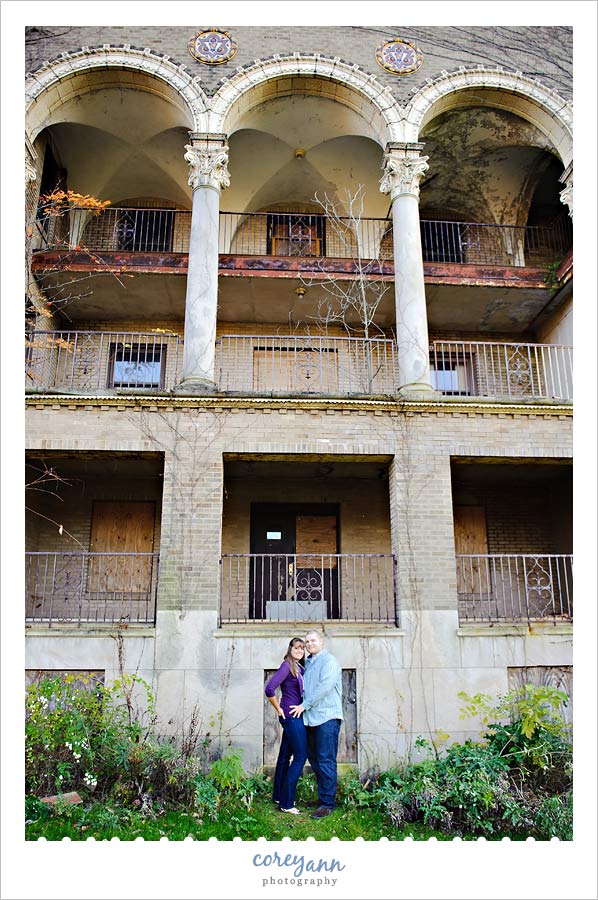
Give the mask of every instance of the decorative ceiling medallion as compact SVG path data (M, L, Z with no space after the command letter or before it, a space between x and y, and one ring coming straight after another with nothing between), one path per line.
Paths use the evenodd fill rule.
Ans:
M423 62L423 52L414 44L398 38L391 41L384 42L377 47L375 54L378 64L388 72L398 75L410 75L419 69Z
M196 60L207 65L218 65L226 63L234 57L238 48L237 42L227 33L213 27L195 34L188 44L188 51Z

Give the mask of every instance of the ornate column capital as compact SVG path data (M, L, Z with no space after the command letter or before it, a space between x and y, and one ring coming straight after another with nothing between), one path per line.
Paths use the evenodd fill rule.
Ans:
M380 191L385 194L390 192L392 200L399 195L406 194L419 198L419 183L421 178L428 169L428 156L419 156L424 144L412 144L395 143L388 144L383 160L383 175L380 181Z
M36 162L38 158L37 154L29 138L26 133L25 138L25 182L35 182L37 179L37 175Z
M571 162L565 169L558 180L566 186L560 192L560 199L563 204L568 206L569 210L569 214L572 219L573 216L573 163Z
M227 142L225 136L207 136L191 134L192 143L185 145L185 151L184 159L189 163L189 176L188 183L194 190L201 186L208 186L220 191L230 185L230 176L227 168L229 159Z

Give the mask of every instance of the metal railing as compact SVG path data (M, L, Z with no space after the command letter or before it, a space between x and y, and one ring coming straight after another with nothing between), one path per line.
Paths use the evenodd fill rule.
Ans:
M573 352L571 346L542 344L438 340L432 342L430 359L432 384L439 391L446 395L521 399L530 398L569 401L573 400Z
M159 561L158 553L28 552L26 556L26 619L28 623L52 624L60 622L78 625L85 623L113 623L124 621L130 624L155 624Z
M560 260L572 246L572 225L568 216L564 215L549 226L519 226L432 220L421 220L420 227L424 262L457 263L455 264L543 267Z
M219 253L229 255L352 259L358 254L363 259L393 260L392 219L362 218L357 224L350 218L341 218L332 223L326 215L309 213L249 212L244 213L222 211L219 220ZM520 226L422 219L420 225L424 261L460 264L543 267L560 260L572 245L572 224L566 213L549 226ZM58 242L60 246L83 247L93 252L188 253L192 213L188 210L109 207L98 214L82 209L72 209L67 217L40 219L33 249L44 251Z
M176 385L182 371L182 339L173 334L156 333L61 331L57 332L30 332L26 339L26 388L38 390L80 391L124 388L162 390Z
M392 340L344 338L322 336L236 335L221 335L217 343L216 367L219 391L228 392L292 395L299 394L348 395L390 395L396 393L398 386L398 365L396 344Z
M89 210L74 208L69 211L68 216L60 217L60 226L57 231L56 218L41 219L38 226L39 233L35 246L37 250L53 249L55 244L74 249L80 247L97 252L113 252L166 253L173 252L188 253L191 222L191 212L186 210L143 208L128 208L110 207L98 213Z
M353 258L358 254L363 259L383 258L391 261L393 255L392 236L389 241L383 239L390 226L389 219L373 218L361 218L356 227L354 219L341 217L333 222L324 214L263 212L255 213L224 212L220 212L219 253L233 255L320 258Z
M485 622L489 623L528 622L535 620L571 620L573 607L572 555L559 554L467 554L456 556L458 601L460 622Z
M294 623L329 620L360 622L398 623L395 556L387 554L222 554L221 563L220 624L258 621Z

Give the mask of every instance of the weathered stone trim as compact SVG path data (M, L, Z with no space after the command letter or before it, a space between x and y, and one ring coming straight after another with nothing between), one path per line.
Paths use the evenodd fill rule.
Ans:
M101 68L123 68L149 74L162 81L179 95L193 118L193 132L207 132L207 98L199 83L199 76L193 76L184 64L175 64L168 56L158 54L149 48L139 49L130 46L114 47L107 44L102 47L89 48L84 47L77 51L62 53L59 58L52 61L45 61L42 66L26 79L26 107L27 113L44 92L62 80L71 76ZM37 135L33 134L29 137L34 140Z
M161 395L130 397L119 395L67 395L35 394L26 397L26 406L30 408L62 407L105 408L123 407L132 408L150 408L179 407L202 408L217 411L224 409L292 409L354 411L375 411L412 414L420 412L442 415L463 415L494 414L511 417L515 414L521 415L569 418L573 416L573 405L548 401L544 404L535 401L529 404L491 401L485 402L473 398L469 403L460 398L447 398L442 401L398 401L390 399L370 399L238 397Z
M468 89L488 88L524 97L538 108L548 121L535 123L552 141L565 166L571 161L573 152L572 142L573 126L572 106L556 92L547 88L539 81L526 76L519 72L509 72L500 67L491 68L480 65L471 69L461 66L457 72L444 71L437 79L427 81L423 88L417 90L405 111L405 140L415 142L419 140L420 130L430 112L438 101L447 96Z
M295 76L317 78L340 83L367 101L378 114L384 124L384 132L377 135L382 147L389 141L401 140L401 116L400 109L390 89L381 84L374 75L367 73L357 65L350 64L337 57L326 57L319 54L304 54L296 52L291 56L281 56L277 54L268 59L254 61L250 66L238 68L230 78L225 78L212 100L210 116L210 132L231 131L225 127L226 121L234 105L244 95L259 85L275 79Z

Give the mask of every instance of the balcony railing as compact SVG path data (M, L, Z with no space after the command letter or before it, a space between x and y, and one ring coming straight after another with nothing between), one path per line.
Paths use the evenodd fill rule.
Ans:
M145 333L61 331L57 332L35 332L28 335L26 341L26 387L30 389L85 392L106 389L147 389L162 390L175 386L182 372L182 340L177 335L152 332Z
M431 353L431 374L433 386L445 395L487 397L516 400L528 398L573 401L572 357L572 346L522 343L467 342L463 341L433 341Z
M72 625L115 623L123 621L129 624L155 624L159 558L157 553L28 552L26 556L26 622L51 625L58 623L68 623Z
M96 252L177 253L188 253L191 218L191 212L186 210L110 207L97 214L85 209L72 209L69 213L68 220L64 217L51 217L40 220L34 246L39 250L52 249L56 247L84 248Z
M432 220L422 220L420 226L424 262L433 262L478 265L490 265L512 267L545 267L560 260L572 246L572 230L570 217L564 215L549 226L519 226Z
M262 621L292 623L330 620L398 624L395 556L386 554L224 554L221 560L221 583L220 624Z
M219 253L229 255L351 259L358 254L363 259L393 260L392 220L379 218L362 218L355 226L355 221L345 217L333 222L321 214L222 211L220 215ZM519 226L421 219L421 236L424 261L456 264L543 267L560 260L572 246L572 226L568 216L564 215L549 226ZM56 247L83 247L93 252L188 253L192 212L187 210L109 207L97 215L82 209L70 210L68 221L62 217L42 219L37 224L34 247L37 251Z
M222 335L217 343L217 372L219 390L225 392L291 395L302 394L343 395L394 395L398 388L398 365L396 345L393 341L385 339L362 339L310 336Z
M477 555L466 554L456 556L459 615L460 622L495 623L527 622L541 620L572 620L573 605L572 556L552 554L498 555L493 554Z

